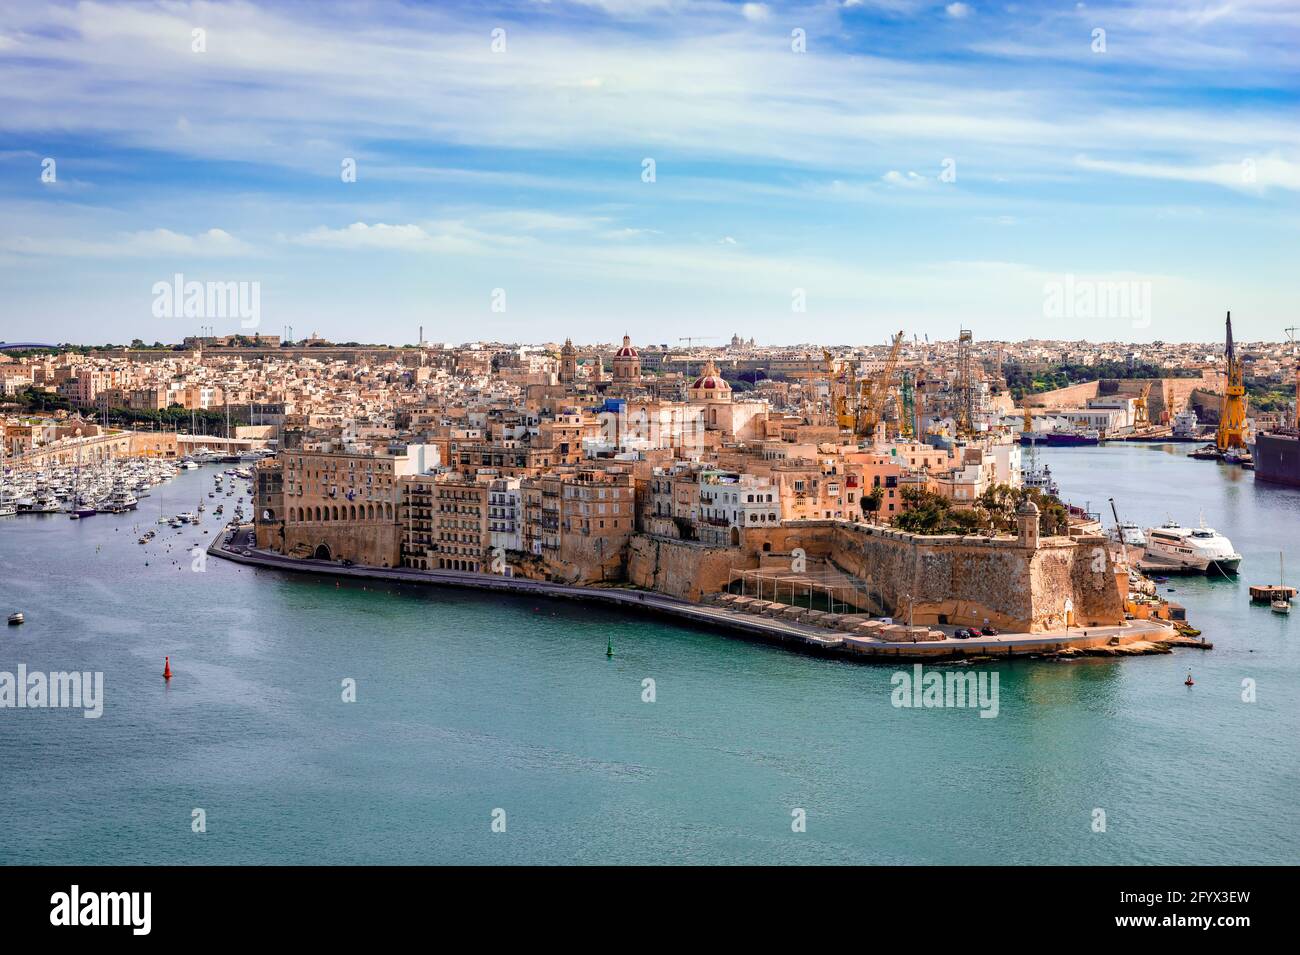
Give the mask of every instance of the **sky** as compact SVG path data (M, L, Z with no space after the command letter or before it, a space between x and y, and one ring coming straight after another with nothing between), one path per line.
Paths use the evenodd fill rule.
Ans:
M724 343L734 332L763 344L877 344L899 329L936 340L970 328L978 340L1217 341L1230 308L1238 340L1279 340L1300 314L1300 4L1294 0L1122 3L925 3L909 0L736 3L719 0L525 0L515 3L168 3L0 3L0 341L173 342L209 326L218 334L283 334L399 344L426 341L607 341ZM222 282L257 291L256 315L213 314L160 299L177 276L205 291Z

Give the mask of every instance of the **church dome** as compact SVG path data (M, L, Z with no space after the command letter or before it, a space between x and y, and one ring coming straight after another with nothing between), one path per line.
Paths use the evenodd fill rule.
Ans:
M615 353L615 358L634 358L639 357L637 350L631 345L630 336L624 334L622 347Z
M710 360L704 368L700 377L695 380L691 387L692 392L703 392L707 396L730 393L731 387L721 375L714 362Z

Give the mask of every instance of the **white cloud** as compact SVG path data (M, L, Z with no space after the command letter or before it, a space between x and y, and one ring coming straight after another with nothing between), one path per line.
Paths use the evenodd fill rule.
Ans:
M0 248L9 252L40 257L57 256L104 258L127 257L225 257L245 255L253 251L251 247L218 227L191 236L162 228L151 230L125 233L101 240L90 240L66 236L16 236L0 239Z
M961 2L954 2L947 5L945 9L948 16L954 18L965 18L972 12L971 8L968 4Z
M1181 165L1162 163L1116 161L1092 159L1086 156L1076 157L1076 164L1085 169L1134 177L1175 181L1213 184L1236 190L1255 192L1276 188L1295 191L1300 190L1300 164L1274 155L1256 157L1247 157L1235 162L1224 162L1201 165Z
M923 185L930 180L914 171L909 171L905 174L897 170L890 170L881 177L884 182L890 185L897 186L913 187Z
M742 5L742 12L744 17L751 22L762 22L767 20L770 15L770 10L766 4L753 2L747 2Z

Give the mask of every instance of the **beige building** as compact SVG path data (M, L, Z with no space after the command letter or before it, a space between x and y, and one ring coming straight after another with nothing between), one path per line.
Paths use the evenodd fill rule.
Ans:
M282 451L279 457L282 466L284 523L283 553L323 560L344 560L380 567L398 566L401 562L402 523L400 513L403 476L427 472L436 462L436 453L424 445L410 445L395 452L308 450ZM259 515L265 504L257 501Z

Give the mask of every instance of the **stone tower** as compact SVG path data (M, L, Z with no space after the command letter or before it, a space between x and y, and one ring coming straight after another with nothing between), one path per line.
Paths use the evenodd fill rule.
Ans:
M1039 546L1040 526L1040 508L1031 500L1027 497L1018 507L1016 513L1018 529L1018 541L1020 546L1029 549L1035 549Z
M561 350L559 381L563 384L571 384L577 380L577 351L569 337Z
M638 382L641 376L641 371L639 353L631 344L629 335L624 334L622 347L616 351L613 360L613 381L620 383L633 383Z

